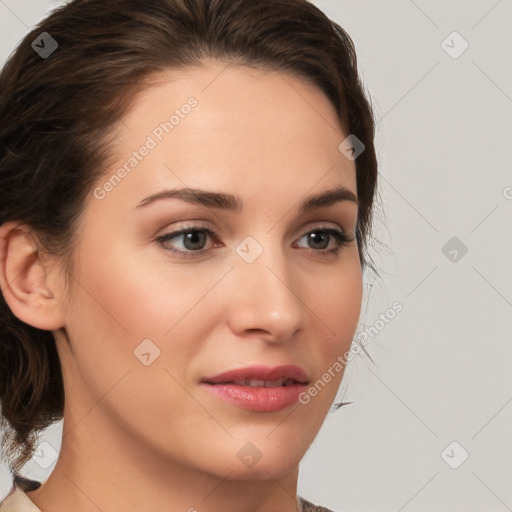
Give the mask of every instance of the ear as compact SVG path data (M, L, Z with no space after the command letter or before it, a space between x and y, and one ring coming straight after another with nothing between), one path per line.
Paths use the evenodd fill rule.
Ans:
M57 270L50 266L50 261L38 248L38 241L31 228L25 225L9 221L0 226L0 287L5 300L14 315L19 319L27 324L40 329L52 331L64 327L64 317L58 300L60 291L57 287L57 280L49 276Z

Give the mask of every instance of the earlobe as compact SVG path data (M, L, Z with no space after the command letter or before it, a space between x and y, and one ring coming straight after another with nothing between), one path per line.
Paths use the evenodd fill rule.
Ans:
M5 301L15 316L29 325L44 330L55 330L63 327L63 317L58 298L58 290L53 290L48 276L50 271L40 252L33 232L28 226L14 222L8 222L0 226L0 285Z

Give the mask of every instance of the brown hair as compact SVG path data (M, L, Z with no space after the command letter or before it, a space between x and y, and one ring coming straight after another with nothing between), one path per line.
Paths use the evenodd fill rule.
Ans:
M29 32L10 57L0 75L0 225L13 219L32 226L46 251L63 255L70 265L74 238L87 196L106 168L111 156L108 135L129 107L137 92L143 90L155 74L168 69L200 64L207 58L270 69L282 70L305 78L322 90L335 108L346 134L351 133L363 142L365 149L356 159L356 176L359 207L356 235L362 268L369 266L375 272L367 253L377 181L377 164L374 146L374 121L371 107L359 79L354 46L347 33L307 0L187 0L74 0L56 10ZM12 432L5 446L11 471L17 472L32 455L39 431L63 417L64 393L60 364L52 333L32 327L15 318L0 293L0 426ZM59 45L54 52L43 58L31 44L47 32Z

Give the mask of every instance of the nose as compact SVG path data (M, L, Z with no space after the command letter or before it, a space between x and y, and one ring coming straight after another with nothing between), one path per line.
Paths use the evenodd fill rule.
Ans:
M310 320L310 312L303 296L305 284L284 255L282 249L271 249L266 247L262 254L250 264L242 258L235 259L234 267L229 276L229 313L228 320L231 330L240 337L254 336L272 342L281 342L291 338L297 332L306 328Z

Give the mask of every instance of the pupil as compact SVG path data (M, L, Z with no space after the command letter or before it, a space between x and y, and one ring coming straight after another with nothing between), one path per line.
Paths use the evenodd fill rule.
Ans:
M198 243L195 237L199 237L201 240L201 234L204 238L204 233L199 232L195 231L196 232L189 232L185 237L185 246L187 246L187 242L191 242L193 244L191 245L196 245ZM201 247L186 247L189 249L198 249L202 248L202 243L201 245L200 243Z
M324 234L312 233L310 234L310 238L313 242L314 243L319 243L318 240L324 238L324 242L327 238L328 237ZM320 248L325 248L325 243L323 247Z

